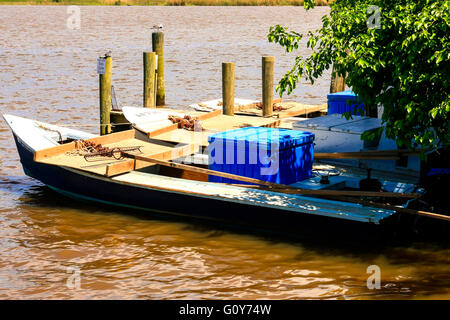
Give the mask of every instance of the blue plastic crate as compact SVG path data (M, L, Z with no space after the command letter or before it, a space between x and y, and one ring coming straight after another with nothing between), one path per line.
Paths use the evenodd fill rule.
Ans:
M218 171L235 174L271 182L285 184L291 184L311 177L313 158L313 147L314 133L285 129L254 127L247 127L214 134L209 136L209 169ZM215 182L244 184L244 182L210 175L208 181Z
M352 115L356 113L356 115L364 116L364 104L362 103L359 104L355 103L350 103L356 101L356 95L350 90L329 94L327 95L328 101L328 114L342 114L350 111Z

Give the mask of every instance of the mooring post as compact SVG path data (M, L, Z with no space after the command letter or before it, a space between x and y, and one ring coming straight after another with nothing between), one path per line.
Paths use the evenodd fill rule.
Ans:
M268 117L272 116L273 112L273 87L274 65L274 56L263 56L262 59L262 101L263 117Z
M143 98L143 106L146 108L155 108L155 78L156 60L156 56L155 52L143 52L144 77Z
M235 67L234 63L230 62L223 62L222 65L222 94L223 110L223 114L233 116L234 114L234 91L235 71Z
M99 75L99 93L100 115L100 134L103 135L111 133L110 117L111 107L112 68L112 57L110 51L103 56L104 57L99 57L97 61L97 72Z
M345 77L339 76L336 73L335 75L335 70L333 65L333 67L331 76L330 93L333 93L345 91Z
M152 33L152 46L153 52L155 52L158 57L157 60L157 81L156 102L156 106L161 106L165 105L165 93L164 70L164 33L159 31Z

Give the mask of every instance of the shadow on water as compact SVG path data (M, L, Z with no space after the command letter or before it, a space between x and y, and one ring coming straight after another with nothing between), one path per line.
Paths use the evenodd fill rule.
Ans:
M413 260L424 259L435 263L448 262L448 256L441 257L435 254L435 250L446 250L450 248L449 243L436 241L419 242L411 240L393 243L361 242L357 241L351 242L338 242L321 239L303 238L291 233L274 232L270 230L225 223L221 221L207 220L188 216L163 213L126 208L120 208L110 205L76 199L72 199L62 195L42 184L36 182L27 184L18 200L20 201L19 207L32 206L43 208L56 208L62 212L69 210L78 212L82 215L87 214L92 214L108 216L127 216L142 220L175 223L181 230L192 231L200 234L206 238L213 238L228 234L234 234L238 236L251 236L271 244L288 244L301 247L314 252L327 255L337 255L349 257L370 258L379 255L388 255L400 263ZM418 250L404 251L405 248L413 248Z

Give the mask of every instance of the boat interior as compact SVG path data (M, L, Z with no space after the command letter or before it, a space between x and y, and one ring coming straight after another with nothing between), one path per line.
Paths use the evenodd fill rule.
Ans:
M86 157L77 151L77 138L65 135L61 140L59 134L53 134L57 146L35 151L35 161L55 165L67 167L112 178L115 180L130 183L146 184L146 175L149 179L148 174L200 182L208 182L210 174L206 172L194 172L183 168L166 166L137 159L122 157L119 152L104 156L98 156ZM179 129L171 130L176 133L182 131L185 136L191 135L189 143L181 143L175 138L166 139L159 136L151 137L151 134L134 129L103 136L85 139L113 150L123 150L130 149L129 153L138 156L165 161L176 164L185 164L197 168L208 169L208 154L207 147L200 142L206 140L209 132L195 132ZM380 171L371 171L371 177L367 177L367 169L331 164L316 160L313 167L313 177L290 185L292 187L310 190L360 190L361 181L380 183L379 188L386 192L410 193L420 191L414 183L413 177L397 176ZM405 203L405 199L392 199L391 203ZM234 187L252 187L243 183ZM224 183L214 183L218 186ZM195 186L201 188L204 184ZM179 179L177 183L182 183Z

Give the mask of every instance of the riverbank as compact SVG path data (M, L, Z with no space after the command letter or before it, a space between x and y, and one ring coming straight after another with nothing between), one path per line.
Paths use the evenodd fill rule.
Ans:
M166 6L303 6L305 0L33 0L29 1L17 0L19 1L11 0L0 0L0 5L104 5L109 6L113 5L118 6L122 5L125 6L153 6L157 5ZM316 0L316 5L323 6L329 5L326 0Z

